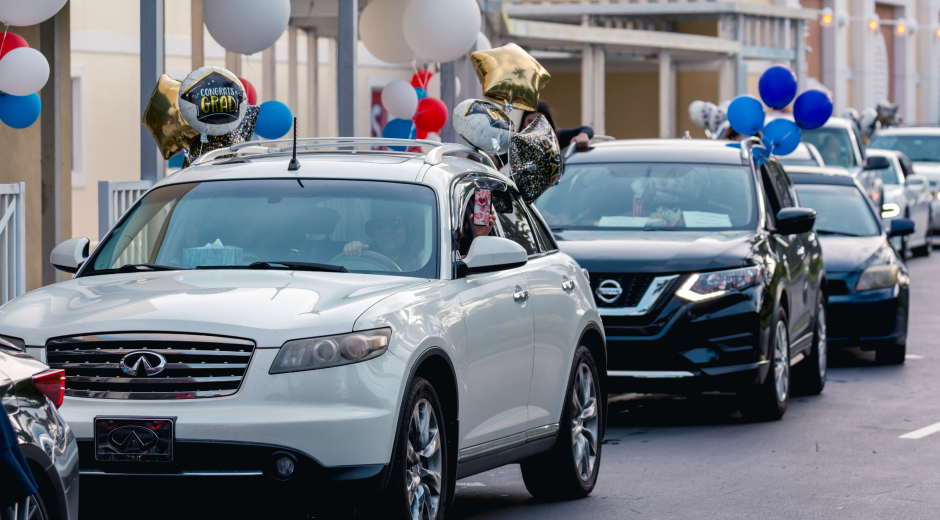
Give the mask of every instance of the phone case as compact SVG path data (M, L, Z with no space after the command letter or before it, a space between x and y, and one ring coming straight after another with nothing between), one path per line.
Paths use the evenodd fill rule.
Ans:
M474 209L473 224L479 226L484 226L488 224L487 216L491 213L491 203L492 191L489 189L478 188L475 190L474 205Z

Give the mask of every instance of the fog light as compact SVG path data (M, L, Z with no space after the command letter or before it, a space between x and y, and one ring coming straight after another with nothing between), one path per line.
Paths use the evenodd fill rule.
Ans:
M284 456L277 459L275 465L275 469L277 476L283 479L287 479L292 475L294 471L295 465L294 461L288 457Z

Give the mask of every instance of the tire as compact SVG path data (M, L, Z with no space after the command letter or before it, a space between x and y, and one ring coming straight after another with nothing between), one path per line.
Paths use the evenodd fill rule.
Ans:
M576 352L565 400L559 434L552 450L521 462L522 473L526 489L536 498L553 500L582 498L588 496L595 487L600 465L606 411L604 407L597 371L592 355L586 347L580 346Z
M26 515L17 508L16 513L14 507L0 509L0 520L18 520L22 519L31 520L49 520L50 516L42 497L41 491L27 498L26 505Z
M770 358L770 368L764 381L755 388L751 389L749 394L742 395L742 402L741 413L747 418L760 421L769 421L778 420L785 414L790 396L790 368L789 341L786 314L783 309L778 309L769 340L768 351Z
M906 343L902 344L892 345L875 348L875 358L877 363L884 365L897 365L905 363L906 351Z
M801 362L794 367L794 376L802 391L807 395L819 395L825 387L827 372L828 353L826 319L826 308L823 295L821 295L817 304L816 318L816 329L814 333L813 344L809 355Z
M405 413L399 428L391 477L386 491L388 508L380 516L394 518L440 520L444 518L449 493L448 472L450 462L447 455L445 419L438 396L431 383L420 377L415 377L405 395L404 404Z

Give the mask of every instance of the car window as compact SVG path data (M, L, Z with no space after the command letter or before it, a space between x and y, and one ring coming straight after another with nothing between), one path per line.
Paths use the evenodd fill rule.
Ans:
M766 163L760 167L761 173L761 179L765 198L765 202L769 204L768 208L772 216L772 220L775 220L775 216L781 210L781 202L777 194L771 178L768 165Z
M511 203L510 211L504 212L497 210L497 219L502 232L502 236L517 243L525 249L527 254L531 255L539 253L539 249L533 225L526 211L524 202L519 199L514 193L510 193Z
M834 127L816 129L803 131L802 138L816 147L827 166L833 166L845 168L853 168L856 164L853 145L851 141L852 137L846 129Z
M788 176L779 163L771 161L767 163L769 175L780 204L782 208L797 206L795 198L792 184Z
M900 178L894 161L888 156L888 167L880 170L882 179L884 185L899 185L903 183Z
M877 149L894 150L902 152L913 162L940 162L940 135L933 136L923 135L877 135L870 144L868 148Z
M822 235L876 236L881 232L876 219L866 199L865 195L854 186L840 186L807 184L796 186L801 202L807 207L813 208L816 212L815 230Z
M540 249L544 252L553 251L559 249L552 234L545 226L536 207L534 205L528 204L526 207L540 243Z
M355 272L437 277L437 214L435 192L426 186L389 182L303 179L302 183L295 180L236 180L178 184L158 188L147 194L106 241L91 262L92 270L86 274L117 269L126 264L149 263L187 268L208 267L246 266L254 262L306 262L336 265ZM352 243L360 243L362 253L351 259L343 250Z
M631 229L674 229L689 228L719 230L757 228L757 208L752 173L748 166L739 165L680 163L592 163L568 165L559 184L550 188L536 200L535 205L551 229L589 229L608 228Z
M909 176L914 174L913 167L912 163L908 157L902 153L898 153L898 159L905 178Z

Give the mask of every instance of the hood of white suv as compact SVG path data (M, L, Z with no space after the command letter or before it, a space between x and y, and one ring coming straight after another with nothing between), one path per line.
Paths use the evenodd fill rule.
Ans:
M359 274L290 271L224 270L117 274L82 277L42 288L23 295L0 308L0 334L22 338L30 346L42 346L50 338L73 335L111 332L150 331L213 334L253 339L259 347L277 347L292 339L350 332L359 316L367 309L390 294L427 282L427 279Z

